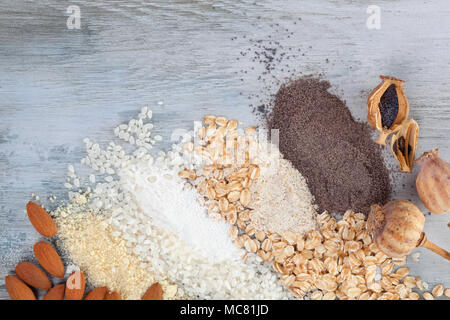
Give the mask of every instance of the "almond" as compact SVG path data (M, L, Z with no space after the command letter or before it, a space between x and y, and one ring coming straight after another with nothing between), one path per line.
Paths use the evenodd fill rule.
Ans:
M18 278L12 275L9 275L5 277L5 287L10 296L12 300L36 300L36 298L32 290L22 281Z
M105 296L104 300L122 300L120 295L116 292L115 291L113 292L108 292Z
M60 257L52 245L46 242L42 241L41 242L37 242L34 246L33 250L36 258L42 267L49 273L54 276L58 278L63 278L65 274L65 271L63 263Z
M88 293L84 299L85 300L104 300L107 292L108 292L108 289L105 287L99 287L95 289L94 289Z
M38 267L31 263L27 262L21 262L15 267L15 272L19 278L29 285L35 288L46 290L51 289L52 285L49 279L45 273Z
M142 297L142 300L162 300L162 289L161 285L158 282L151 285L146 292Z
M29 219L32 224L36 230L38 232L42 235L46 237L53 237L57 232L57 228L56 224L48 213L42 207L31 201L28 202L26 207Z
M82 300L84 294L86 281L83 272L79 271L75 271L67 278L65 292L65 296L66 300Z
M47 292L44 297L43 300L62 300L64 299L65 287L65 283L56 285Z

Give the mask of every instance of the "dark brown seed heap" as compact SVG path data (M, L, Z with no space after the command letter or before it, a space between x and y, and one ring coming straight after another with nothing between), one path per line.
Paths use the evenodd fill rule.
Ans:
M397 116L399 109L398 98L395 84L391 84L383 94L380 100L379 106L381 115L382 126L386 128L390 128L393 124Z
M336 96L328 92L330 86L329 82L309 77L304 77L281 87L275 96L273 109L267 120L268 129L280 129L280 150L305 177L320 209L341 214L350 209L359 212L368 213L371 204L377 203L382 204L386 203L391 193L389 174L382 159L380 147L371 140L371 128L366 124L355 121L345 103Z

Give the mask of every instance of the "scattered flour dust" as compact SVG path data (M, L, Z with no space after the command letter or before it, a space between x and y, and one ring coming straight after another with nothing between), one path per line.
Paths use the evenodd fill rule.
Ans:
M152 219L156 226L168 229L205 257L212 259L216 262L240 259L243 251L237 248L228 235L229 225L223 220L217 221L210 218L207 213L207 209L194 188L189 188L187 184L177 175L168 170L161 169L151 165L147 162L141 161L120 171L121 182L124 189L132 194L139 208Z

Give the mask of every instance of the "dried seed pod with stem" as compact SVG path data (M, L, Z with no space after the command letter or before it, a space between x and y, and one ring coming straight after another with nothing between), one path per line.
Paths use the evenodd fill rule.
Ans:
M450 261L450 253L434 244L428 240L423 230L425 219L424 215L416 205L407 200L392 200L382 207L376 204L372 205L368 220L368 230L372 235L373 239L379 250L390 257L397 258L402 258L407 256L414 248L419 246L424 247L440 255Z
M438 156L439 149L433 149L433 150L426 152L415 161L422 164L421 165L419 172L416 178L416 187L419 197L426 208L431 212L435 214L441 214L450 211L450 164Z
M417 122L412 119L404 122L399 126L398 131L392 138L391 143L391 150L400 166L400 172L411 172L414 164L414 161L417 148L417 144L419 129Z
M370 94L367 101L368 117L368 121L372 127L378 131L379 135L376 141L377 144L385 145L387 137L392 133L396 131L402 122L408 118L409 110L409 103L404 92L403 87L404 81L393 77L385 76L380 76L382 81Z

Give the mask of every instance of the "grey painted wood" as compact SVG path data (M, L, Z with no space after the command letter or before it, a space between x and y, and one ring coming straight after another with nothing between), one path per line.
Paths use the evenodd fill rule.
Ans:
M0 234L0 298L7 298L2 276L12 271L18 261L32 258L32 245L39 237L28 222L23 210L32 192L40 195L44 203L49 203L45 198L54 194L63 200L66 192L63 186L67 165L75 162L77 171L86 172L78 162L84 154L82 140L86 135L101 143L111 139L113 127L136 114L141 106L148 105L154 110L156 130L166 138L175 127L190 128L193 122L206 113L222 114L242 120L247 124L257 122L248 105L259 101L246 99L249 94L264 92L264 84L257 80L263 67L247 57L236 60L242 50L251 48L250 39L268 39L269 35L305 55L289 61L289 66L306 74L321 72L332 82L335 91L346 100L355 117L365 118L365 101L370 90L378 84L378 74L394 75L406 80L405 89L411 104L411 115L420 125L419 154L433 147L440 147L442 157L450 161L450 89L450 4L447 0L425 1L421 0L377 1L381 9L381 30L369 30L366 25L368 3L364 1L236 1L232 0L220 1L69 1L81 8L81 30L68 30L66 24L68 3L54 0L28 1L2 0L0 4ZM420 262L408 263L412 273L422 277L431 284L443 283L450 287L449 262L418 248L422 253ZM430 239L446 248L450 248L448 213L440 216L427 216L425 229ZM413 185L414 174L395 176L396 198L407 198L419 203ZM290 32L275 30L271 23L278 23ZM268 100L270 91L265 91L261 97ZM278 66L277 76L285 75ZM156 105L161 99L163 106Z

